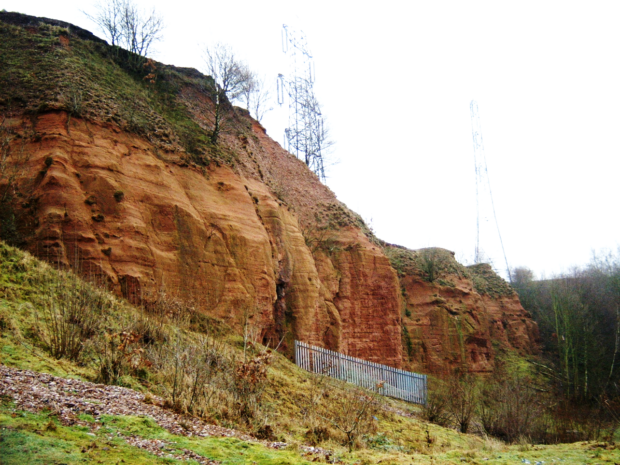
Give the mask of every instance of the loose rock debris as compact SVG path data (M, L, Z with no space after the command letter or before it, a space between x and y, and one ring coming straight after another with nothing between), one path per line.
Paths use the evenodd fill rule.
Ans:
M152 404L144 403L145 395L125 387L96 384L72 379L67 379L27 370L19 370L0 365L0 394L12 397L20 409L36 412L47 408L56 414L63 425L69 426L77 424L89 425L79 420L76 415L82 413L91 415L96 419L104 414L115 415L149 416L161 427L176 435L204 437L208 436L235 437L245 441L256 441L253 437L238 431L206 423L194 417L184 416L163 408L163 399L152 395Z
M201 464L210 465L217 465L219 462L208 459L188 449L181 449L182 454L177 453L178 450L171 447L171 444L165 441L154 439L145 439L135 436L123 437L127 443L131 445L147 451L159 457L173 458L179 460L194 460Z
M90 414L97 420L102 415L126 415L150 417L161 427L175 435L205 437L209 436L222 437L234 437L244 441L259 443L275 449L282 449L288 445L282 442L264 442L242 432L206 423L194 417L181 415L163 408L163 399L150 395L149 403L145 403L145 395L125 387L98 384L72 379L67 379L28 370L18 370L0 364L0 396L8 396L13 399L19 409L34 412L46 409L55 413L61 423L66 426L78 425L89 426L94 432L102 425L89 423L76 418L78 414ZM191 459L203 464L218 464L189 450L182 450L182 454L164 441L140 438L136 436L123 437L129 444L146 450L161 457L170 457L178 459ZM318 455L329 455L329 451L318 450L302 447Z

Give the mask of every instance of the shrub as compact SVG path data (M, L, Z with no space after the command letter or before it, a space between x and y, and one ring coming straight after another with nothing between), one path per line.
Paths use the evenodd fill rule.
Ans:
M83 92L78 89L72 89L68 96L68 100L67 104L69 113L74 116L81 116L83 112Z
M531 382L529 378L518 373L506 373L502 370L486 381L483 386L480 404L480 419L483 427L488 434L509 442L513 442L532 435L536 428L535 423L536 418L542 414L539 403L539 396L530 386Z
M70 273L63 273L64 281L55 283L49 297L43 301L43 321L39 322L38 329L39 336L45 347L53 357L59 359L65 357L78 362L85 347L85 342L91 340L100 331L102 318L111 306L110 300L105 296L104 292L94 288Z
M139 368L151 366L151 362L146 359L143 349L139 343L142 335L130 330L127 330L115 333L107 333L102 336L99 341L97 353L98 363L98 381L107 384L119 384L123 376L129 374L135 374Z
M359 445L359 440L362 436L376 433L376 417L382 409L382 398L378 393L383 384L379 382L373 390L367 390L360 387L351 388L340 381L330 380L339 391L338 395L324 395L318 406L318 416L344 435L343 445L352 450Z
M449 393L444 383L440 381L435 381L432 389L429 389L427 397L427 402L423 411L423 417L428 421L443 426L447 426L450 422L450 417L448 411L448 407Z
M234 369L233 386L233 393L240 418L249 423L249 420L255 417L259 410L261 405L262 397L267 386L267 371L272 359L272 352L268 350L260 353L248 360L238 361Z
M432 283L439 277L440 271L440 258L439 254L436 249L432 248L428 248L430 249L425 249L420 252L420 267L424 274L426 280Z
M147 313L154 316L161 324L173 324L184 328L188 326L193 317L196 313L196 303L190 299L185 299L172 295L162 288L156 294L147 296L145 300L145 304L144 308Z
M203 417L210 416L210 401L218 391L225 388L228 383L227 376L231 371L231 364L220 343L208 336L201 336L195 341L189 341L178 334L172 334L164 347L154 344L147 350L148 356L154 363L154 367L159 373L165 387L165 404L179 413L189 413Z
M479 399L479 388L477 378L471 374L457 374L451 378L448 384L448 400L447 407L452 420L461 433L467 433L476 411Z

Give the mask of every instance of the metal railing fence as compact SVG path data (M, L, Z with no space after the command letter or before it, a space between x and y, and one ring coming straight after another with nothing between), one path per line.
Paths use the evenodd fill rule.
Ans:
M389 366L367 361L304 343L299 341L295 341L295 361L298 366L308 371L338 379L369 389L376 389L379 384L384 382L378 393L410 402L426 405L427 397L427 376L398 369Z

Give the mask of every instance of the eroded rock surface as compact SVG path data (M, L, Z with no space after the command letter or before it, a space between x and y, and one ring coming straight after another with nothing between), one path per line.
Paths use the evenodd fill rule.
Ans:
M18 214L28 250L53 263L76 268L86 275L103 277L115 291L137 304L162 290L194 300L202 310L240 329L248 318L267 343L276 344L283 336L289 347L294 338L396 366L401 365L400 314L397 276L378 246L370 242L358 227L329 228L329 249L319 240L314 248L308 245L294 206L281 201L266 184L250 174L224 166L195 167L175 160L165 161L148 141L109 125L100 125L70 117L62 111L41 115L36 122L37 141L31 141L26 148L31 154L21 188L24 198ZM335 197L301 163L285 151L262 150L261 156L277 157L293 179L297 170L314 184L296 197L312 203L312 191L320 191L322 203L340 206ZM13 127L28 126L30 121L11 120Z
M294 338L368 360L428 372L444 372L458 366L474 372L489 372L494 365L495 345L530 353L536 352L537 328L512 291L501 284L499 294L490 283L500 280L491 270L476 270L476 277L461 270L452 257L440 276L435 276L423 254L384 244L374 237L358 216L346 208L304 163L281 148L245 110L229 108L229 120L217 148L208 142L211 127L213 80L197 71L151 62L147 70L89 35L54 21L3 13L0 17L0 53L11 66L0 67L0 133L3 150L9 146L16 175L10 187L11 205L2 205L1 237L58 266L71 267L86 276L106 283L112 290L137 304L150 300L161 291L193 301L201 311L219 318L240 331L247 323L264 343L278 344L291 355ZM6 188L9 177L2 176L0 186Z

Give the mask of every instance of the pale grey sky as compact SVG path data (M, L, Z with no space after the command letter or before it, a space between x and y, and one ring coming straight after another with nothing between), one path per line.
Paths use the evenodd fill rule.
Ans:
M321 103L335 144L333 154L340 162L330 168L327 183L341 200L371 223L380 238L412 248L439 246L455 251L461 261L472 261L475 247L475 179L469 103L473 98L478 101L490 180L509 266L529 266L540 277L588 262L592 249L615 248L620 244L619 192L620 118L620 4L614 1L393 1L283 0L207 2L136 0L139 5L154 6L164 17L168 28L153 57L164 63L201 68L201 44L228 43L255 69L273 79L287 68L281 45L282 23L304 30L315 59L316 75L315 94ZM0 8L64 20L98 33L80 10L93 10L91 1L3 0ZM286 108L273 110L264 120L269 134L282 144ZM482 246L498 268L504 268L497 245L492 240Z

